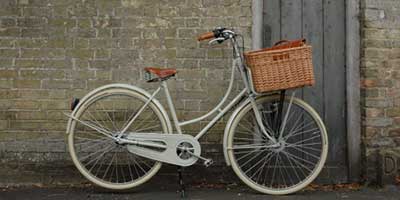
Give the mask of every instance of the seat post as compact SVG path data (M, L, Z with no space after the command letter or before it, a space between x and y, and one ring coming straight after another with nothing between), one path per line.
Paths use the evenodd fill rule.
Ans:
M182 131L177 117L176 112L172 99L171 95L170 95L168 87L166 81L161 81L161 85L165 92L165 93L167 100L168 105L174 122L176 130L179 134L182 134Z

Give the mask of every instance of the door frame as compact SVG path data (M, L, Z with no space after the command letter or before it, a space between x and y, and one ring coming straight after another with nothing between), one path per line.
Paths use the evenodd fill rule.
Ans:
M358 182L361 178L361 121L360 98L360 23L359 19L360 11L360 0L345 0L346 8L346 20L345 24L346 28L346 83L346 116L347 140L348 182ZM253 15L252 20L252 49L258 49L262 48L263 20L263 0L252 0L252 11Z

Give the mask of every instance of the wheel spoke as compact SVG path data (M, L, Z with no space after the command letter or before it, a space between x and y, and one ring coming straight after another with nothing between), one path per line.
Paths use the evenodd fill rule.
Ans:
M94 147L99 147L97 146L102 145L108 142L110 142L110 139L109 138L106 138L102 139L99 143L95 143L91 145L85 146L83 148L79 149L84 152L85 151Z
M283 161L282 159L281 161L281 157L279 153L278 156L278 165L283 167L279 167L279 169L278 169L280 173L281 177L281 181L282 180L285 187L287 186L285 178L282 172L282 168L286 169L285 168ZM282 162L282 165L279 164Z
M255 143L257 144L253 144L239 145L235 145L234 147L230 148L227 149L235 149L233 150L242 149L255 149L268 148L272 148L272 146L268 146L264 144L260 143L259 144Z
M263 165L259 168L257 170L250 178L252 179L256 174L258 174L259 171L262 171L263 166L264 168L265 162L266 160L267 162L267 159L275 152L271 151L262 159L261 159L255 164L251 167L245 171L246 174L259 164L262 162L263 162Z
M308 144L292 145L287 145L286 148L297 147L301 147L305 149L313 150L314 151L321 152L321 149L318 149L311 147L308 146L319 145L321 145L321 143L308 143Z
M137 125L135 129L138 133L140 129L142 129L145 124L144 124L148 119L149 121L149 119L152 115L151 111L150 113L147 113L147 116L140 122L141 123Z
M268 162L272 159L274 155L276 155L275 151L274 153L273 151L268 158L266 156L266 159L264 159L263 165L259 168L260 172L258 176L256 181L258 182L258 181L262 174L262 172ZM252 178L251 176L250 178Z
M319 133L318 135L316 135L312 137L302 140L298 141L292 144L298 145L297 144L306 142L307 141L312 140L316 138L319 138L320 137ZM318 131L319 132L315 132L312 134L320 132Z
M80 159L81 163L82 162L94 155L95 155L103 150L99 150L94 152L93 152L88 155L87 155ZM107 148L110 146L115 145L113 144L109 144L111 145L107 146Z
M298 179L298 180L300 183L302 179L300 177L296 170L296 169L291 160L287 154L283 153L287 158L289 163L292 168L292 170L293 170L295 174Z
M128 165L128 169L130 176L131 180L135 179L133 177L132 168L131 170L131 165L129 157L129 154L125 154L126 156L127 163Z
M293 146L291 146L301 152L314 158L318 160L321 158L315 155L305 151L297 147Z
M134 131L139 132L140 132L153 129L161 126L158 124L156 125L145 127Z
M89 120L94 121L95 124L107 131L111 133L112 131L106 127L104 123L100 123L94 116L91 112L91 111L88 110L86 113L88 115L83 116Z
M299 126L295 128L293 132L291 129L290 133L284 138L288 138L292 136L290 135L296 132L301 129L303 129L315 123L315 122L312 121L308 123L302 127L301 128L301 123L298 125Z
M116 146L112 147L112 149L108 151L109 150L105 151L96 158L94 160L96 161L93 166L89 169L89 171L90 173L93 169L95 167L102 157L109 152L110 152L116 148ZM91 161L84 166L87 166L93 161Z
M96 161L96 163L97 163L99 159L107 153L110 152L116 148L118 146L110 145L109 145L104 152L94 158L86 163L86 164L83 165L85 166L89 166L92 162ZM83 161L85 160L80 160ZM99 150L98 152L100 152Z
M279 153L276 155L276 157L275 162L273 170L273 172L271 180L270 186L271 188L274 180L275 175L275 171L277 167L276 168L277 165Z
M303 131L301 131L293 133L292 133L290 137L293 137L307 133L311 132L313 133L311 134L316 134L314 133L319 132L319 128L317 127L307 130ZM313 132L311 131L315 131Z
M105 172L104 173L103 177L101 178L104 179L105 179L106 175L107 175L108 171L111 167L111 165L113 162L115 154L115 151L113 155L113 156ZM111 175L110 177L112 177Z
M311 165L312 165L316 164L309 161L299 157L288 152L283 151L285 152L284 153L290 157L291 159L292 157L292 160L299 164L311 172L312 172L312 170L308 168L303 164L300 161L307 163Z
M111 118L109 114L105 108L102 102L101 101L97 102L102 106L103 110L105 113L110 122L114 128L115 131L119 131L119 128L118 130L114 122Z
M266 151L267 150L262 150L255 155L256 156L251 157L251 159L247 160L244 164L243 162L241 166L245 166L257 157L262 153Z

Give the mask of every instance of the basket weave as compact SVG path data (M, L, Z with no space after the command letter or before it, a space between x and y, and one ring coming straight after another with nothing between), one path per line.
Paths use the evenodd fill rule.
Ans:
M272 91L288 89L314 85L315 83L312 61L312 51L311 46L303 44L293 48L273 48L244 53L247 65L250 69L252 78L253 86L256 92L260 93Z

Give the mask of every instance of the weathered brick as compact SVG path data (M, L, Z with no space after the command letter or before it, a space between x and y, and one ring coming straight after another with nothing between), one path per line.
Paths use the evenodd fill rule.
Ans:
M65 39L53 39L47 40L46 45L47 48L72 48L73 44L73 40L71 39L67 39L63 38Z
M71 88L72 84L72 81L66 80L44 80L43 83L43 88L50 89L67 89Z
M181 49L177 50L177 58L205 58L206 56L206 50L202 49L191 49L190 51L188 50Z
M40 101L41 106L40 107L45 110L65 110L69 108L69 103L67 101L63 100L47 100L43 101Z
M1 23L0 23L2 27L13 27L17 25L16 20L17 19L11 18L4 18L0 20Z
M19 101L15 101L14 100L12 109L23 110L37 110L39 107L39 103L37 101L33 100L17 100Z
M89 47L89 39L79 38L74 38L73 41L75 50L76 49L84 49Z
M94 53L94 59L110 59L110 50L106 49L96 49Z
M139 38L141 36L142 32L142 30L140 29L136 29L118 28L114 28L116 29L112 29L112 37L117 38L129 37L134 38Z
M2 6L0 9L0 15L3 16L19 16L21 12L21 9L16 7L6 6Z
M20 76L21 78L32 79L47 79L51 78L58 79L62 79L64 76L64 71L52 70L24 70L20 71Z
M14 70L0 70L0 78L17 78L18 76L18 71Z
M112 65L111 66L111 61L107 60L93 60L89 62L89 65L91 69L102 69L102 70L106 69L110 70Z
M44 18L20 18L22 19L18 19L17 22L18 26L25 27L41 27L45 25L46 23L46 19Z
M89 59L93 58L94 54L94 52L93 50L85 49L70 49L72 50L67 50L67 57L83 59Z
M13 81L11 80L0 80L0 88L12 88L13 86Z
M92 27L92 21L90 19L84 18L82 19L78 19L77 22L77 27L80 29L87 29Z
M41 86L41 80L14 80L14 87L17 88L31 88L35 89L36 88L40 88Z
M18 57L19 55L19 50L15 49L0 49L0 57L3 58L7 58Z
M96 29L92 28L84 28L86 29L80 28L73 28L70 33L72 36L80 38L92 38L96 37Z
M109 48L116 48L118 45L118 41L116 40L100 39L90 39L89 42L89 47L92 48L98 48L102 49Z
M76 21L75 19L65 18L50 18L49 21L49 26L54 27L60 27L71 28L76 26Z

